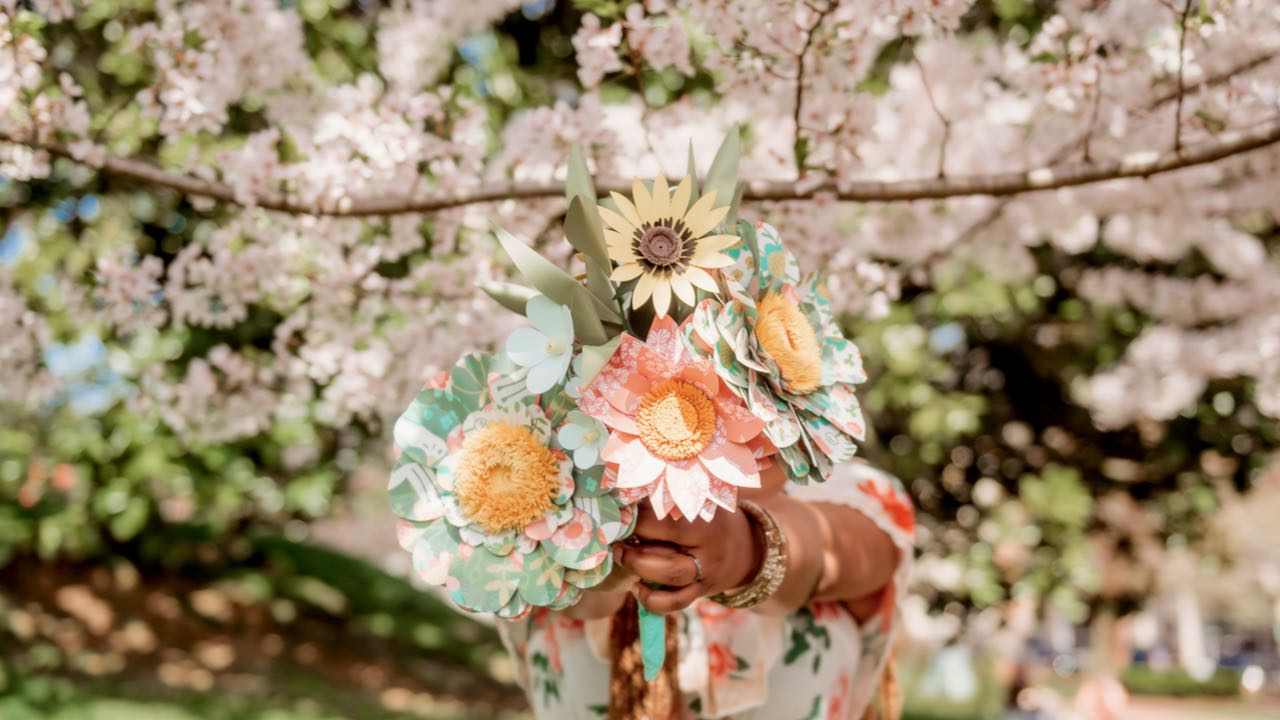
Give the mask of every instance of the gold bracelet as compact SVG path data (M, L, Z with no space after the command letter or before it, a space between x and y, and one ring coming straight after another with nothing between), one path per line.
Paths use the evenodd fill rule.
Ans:
M788 561L788 552L786 536L771 514L759 505L749 500L739 500L739 508L748 514L756 523L763 533L765 544L765 558L759 571L749 584L741 589L729 594L722 593L712 596L712 600L728 607L736 609L748 609L764 603L779 589L785 579Z

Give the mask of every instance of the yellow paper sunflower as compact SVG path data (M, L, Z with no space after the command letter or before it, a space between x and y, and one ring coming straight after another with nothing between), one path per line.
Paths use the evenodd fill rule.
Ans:
M667 316L673 295L688 306L695 304L695 287L718 294L718 287L713 277L706 271L726 267L734 261L722 252L738 243L740 237L729 234L711 234L722 222L729 210L727 205L715 207L716 192L707 192L690 205L693 181L686 176L671 193L665 177L657 177L652 184L652 192L639 180L634 181L632 199L616 192L611 194L618 211L602 206L598 209L607 227L605 231L610 259L618 265L610 278L616 282L636 281L632 297L632 307L639 308L651 300L658 317Z

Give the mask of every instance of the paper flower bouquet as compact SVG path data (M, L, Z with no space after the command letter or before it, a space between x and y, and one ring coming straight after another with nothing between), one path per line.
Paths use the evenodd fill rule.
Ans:
M481 286L498 303L527 317L531 326L516 330L496 354L468 354L422 389L394 427L398 457L388 489L392 508L400 518L399 539L423 580L443 587L461 608L514 620L536 607L566 608L612 572L610 545L631 535L641 502L650 502L657 516L693 521L736 510L739 490L760 487L762 462L775 455L794 482L825 481L834 465L853 456L864 426L852 385L865 380L859 353L834 322L825 286L817 277L804 278L773 227L738 221L738 137L735 129L718 150L701 193L692 172L672 188L664 177L633 183L632 194L598 199L580 150L570 156L565 234L585 265L583 275L573 276L499 228L498 241L531 287L499 282Z

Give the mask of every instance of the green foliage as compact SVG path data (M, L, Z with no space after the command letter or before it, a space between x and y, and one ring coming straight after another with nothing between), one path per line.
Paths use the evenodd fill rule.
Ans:
M1240 691L1240 671L1234 668L1218 667L1207 679L1198 680L1190 676L1186 671L1179 668L1155 669L1143 663L1127 667L1120 676L1120 681L1131 692L1136 694L1172 697L1236 697Z

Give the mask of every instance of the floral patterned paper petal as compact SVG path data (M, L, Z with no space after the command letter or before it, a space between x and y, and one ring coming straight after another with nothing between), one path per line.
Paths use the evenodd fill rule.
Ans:
M582 589L567 582L561 589L561 594L551 603L546 606L552 610L562 610L571 606L576 603L581 595ZM568 572L574 572L570 569Z
M607 553L607 547L601 539L594 522L590 516L575 507L572 519L557 529L549 539L542 541L542 547L556 562L569 568L582 569L593 567L602 560L596 556L600 553Z
M761 289L774 288L781 285L797 285L800 281L799 267L794 258L785 248L775 228L767 224L762 224L757 229L757 237L760 266L759 274Z
M611 544L623 537L627 529L627 524L624 520L622 510L615 498L609 494L596 497L588 497L575 499L575 505L580 509L596 519L600 535L606 544Z
M509 602L519 585L524 555L512 554L505 558L495 556L483 548L474 548L468 553L464 545L450 567L449 576L457 581L458 587L449 594L452 600L465 608L477 612L496 612Z
M828 337L823 346L823 355L824 371L823 384L830 384L838 382L849 383L862 383L867 379L860 351L854 343L844 338L834 338Z
M576 471L574 497L589 497L603 494L609 491L603 484L603 476L606 471L604 464L599 464L589 469Z
M802 419L809 432L809 436L815 447L819 450L835 465L853 458L857 448L848 436L825 419L816 415L803 414Z
M496 556L505 556L511 553L515 546L516 538L516 534L513 530L495 535L486 535L483 542L485 548Z
M545 606L553 602L559 594L565 579L565 569L554 561L543 549L537 549L525 556L518 592L521 599L533 606Z
M402 460L393 471L390 478L388 493L392 511L402 518L419 521L430 521L443 517L445 509L439 493L435 486L431 470L415 462Z
M470 354L462 357L451 371L449 388L452 395L460 401L469 412L484 407L488 399L488 389L487 380L492 359L488 356L477 354Z
M666 485L676 505L685 517L694 517L699 511L710 490L711 477L707 471L699 465L699 461L670 463L666 470ZM703 457L700 461L703 465L720 463L729 464L722 458L711 458Z
M607 578L612 571L614 566L612 555L608 555L603 562L591 569L585 570L566 570L564 577L565 581L576 588L587 589L597 586Z
M528 603L518 594L512 596L509 602L501 608L494 615L505 620L517 620L522 618L529 614L533 606Z
M406 548L411 552L412 565L416 574L427 583L438 586L446 586L451 565L459 550L459 539L451 533L445 523L433 522L419 525L412 545Z
M801 484L805 484L812 469L808 455L805 451L802 442L792 445L780 448L780 454L785 464L790 479Z

